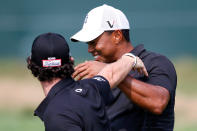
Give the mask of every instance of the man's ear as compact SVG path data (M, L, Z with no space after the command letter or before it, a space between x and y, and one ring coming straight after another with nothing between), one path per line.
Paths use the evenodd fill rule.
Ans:
M70 58L70 59L74 64L74 59L71 55Z
M115 44L121 43L119 42L122 40L123 36L122 32L119 30L115 30L112 34L112 39Z

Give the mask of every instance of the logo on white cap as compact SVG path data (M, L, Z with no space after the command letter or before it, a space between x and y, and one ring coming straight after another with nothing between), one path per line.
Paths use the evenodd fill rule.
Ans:
M95 39L99 36L105 31L111 30L115 30L130 29L128 20L127 19L123 12L111 6L104 4L104 5L97 7L91 10L86 16L82 29L77 33L71 37L71 40L75 42L78 41L84 42L88 42L91 41Z
M113 29L114 22L114 20L112 25L109 20L108 22L107 20L107 22L111 29L112 27Z

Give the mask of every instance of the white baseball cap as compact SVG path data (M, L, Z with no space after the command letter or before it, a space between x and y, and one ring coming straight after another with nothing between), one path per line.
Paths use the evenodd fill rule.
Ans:
M99 36L105 31L126 29L130 29L128 20L127 19L123 12L111 6L104 4L104 5L97 7L91 10L86 16L82 29L70 38L72 40L70 41L76 42L78 41L83 42L87 42L91 41L95 39Z

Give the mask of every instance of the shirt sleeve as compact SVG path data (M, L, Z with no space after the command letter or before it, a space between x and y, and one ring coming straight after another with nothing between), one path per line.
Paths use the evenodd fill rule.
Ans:
M45 124L45 130L48 131L82 131L82 127L79 125L82 125L78 122L80 122L79 118L75 114L70 111L65 111L64 113L60 113L53 116L50 116L49 120L43 124Z
M101 96L102 100L103 100L105 105L106 105L110 104L113 100L113 96L112 91L111 91L109 82L102 76L97 75L90 79L86 79L84 82L84 83L89 84L90 84L98 89L99 93Z
M162 56L158 57L154 57L156 58L152 59L152 63L155 63L150 65L152 65L149 73L149 80L147 82L151 84L161 86L165 88L169 91L170 94L172 94L174 93L176 89L176 85L177 79L176 72L173 65L166 57Z

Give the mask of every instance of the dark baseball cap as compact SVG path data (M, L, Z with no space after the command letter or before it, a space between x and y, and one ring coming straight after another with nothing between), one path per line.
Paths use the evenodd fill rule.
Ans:
M54 67L61 66L69 61L70 57L69 52L69 47L64 37L59 34L53 33L46 33L38 36L37 36L33 42L31 53L31 61L35 63L37 65L41 67Z

